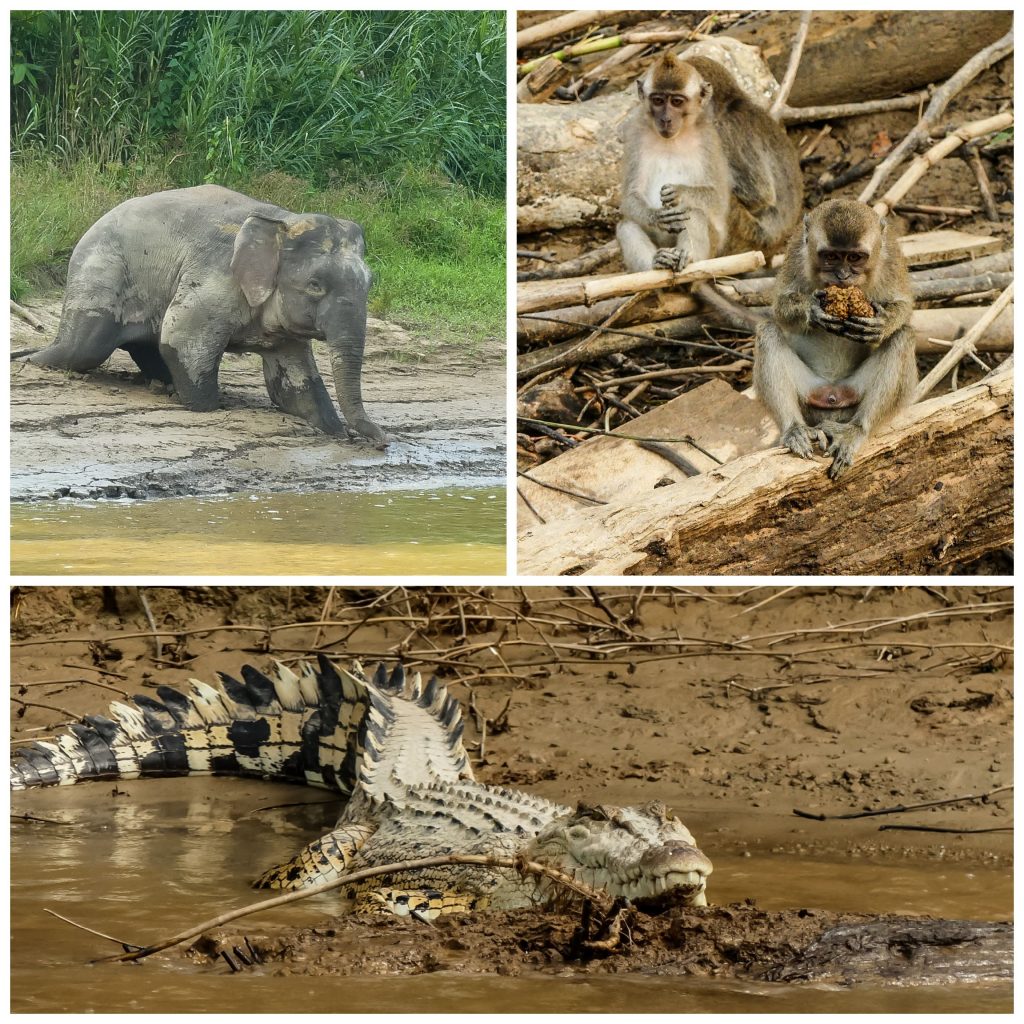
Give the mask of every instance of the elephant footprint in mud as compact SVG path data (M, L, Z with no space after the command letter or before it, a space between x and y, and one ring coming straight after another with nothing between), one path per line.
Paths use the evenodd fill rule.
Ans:
M83 372L101 365L118 347L126 350L146 378L170 384L188 409L203 411L218 408L218 369L224 352L256 352L262 357L269 396L282 411L302 418L324 433L346 437L347 427L383 448L385 433L369 419L363 407L360 382L371 272L364 261L364 238L359 224L317 214L295 214L213 184L133 198L107 213L82 237L71 257L60 325L55 342L29 358L38 365ZM342 422L319 374L311 348L310 339L323 339L328 347Z

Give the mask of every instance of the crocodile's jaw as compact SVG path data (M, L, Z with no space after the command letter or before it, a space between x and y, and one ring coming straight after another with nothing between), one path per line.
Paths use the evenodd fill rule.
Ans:
M640 899L674 891L683 902L693 906L707 906L706 885L713 866L683 824L660 804L654 803L639 807L580 807L573 813L559 817L539 833L525 850L531 858L555 867L590 887L605 890L610 896Z

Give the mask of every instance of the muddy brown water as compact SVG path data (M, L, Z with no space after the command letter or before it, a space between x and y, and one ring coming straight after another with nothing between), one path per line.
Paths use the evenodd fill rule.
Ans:
M120 939L147 942L255 900L247 882L270 864L287 858L334 818L338 804L256 810L267 805L326 796L269 784L219 778L119 783L122 794L113 798L108 783L15 795L13 812L34 814L63 824L15 822L11 839L12 886L11 1009L16 1012L238 1012L258 1006L262 1012L509 1012L1007 1012L1013 1008L1010 985L895 988L864 986L848 989L701 978L636 975L577 975L569 968L512 977L463 975L442 971L412 976L313 977L278 974L270 964L230 977L224 964L197 964L174 949L151 958L142 965L89 965L89 959L119 951L117 947L42 913L46 907ZM754 896L765 910L808 905L838 911L902 912L990 920L1007 919L1012 905L1011 872L960 863L814 859L785 853L748 856L704 844L716 864L708 895L722 904ZM301 926L316 923L338 909L328 894L259 916L267 924Z
M406 575L433 574L500 575L505 572L505 489L501 487L379 492L251 495L135 501L129 500L13 503L11 510L11 557L13 574L50 575L114 573L157 575L319 574Z

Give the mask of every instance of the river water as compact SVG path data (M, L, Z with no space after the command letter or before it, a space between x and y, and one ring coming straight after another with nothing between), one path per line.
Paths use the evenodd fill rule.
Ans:
M42 911L46 907L116 938L146 942L259 898L247 885L262 870L285 859L335 820L337 804L260 810L294 800L322 801L327 794L244 780L194 778L117 784L132 794L113 795L111 783L17 794L12 811L51 819L50 823L15 822L12 829L11 1008L14 1012L252 1012L438 1012L944 1012L1009 1012L1013 1006L1011 985L908 988L861 986L849 990L699 978L628 975L590 976L466 976L444 971L409 977L330 977L278 976L259 968L230 977L224 964L197 966L172 951L137 965L89 965L88 960L119 951L116 945L71 927ZM1012 915L1011 872L947 863L827 861L780 854L748 857L709 850L716 864L709 896L720 905L753 896L764 910L810 905L837 911L901 912L1003 921ZM331 893L260 915L267 924L309 925L336 911Z
M50 501L12 504L11 571L17 575L118 574L145 575L422 575L503 575L505 571L505 487L489 487L367 493L306 493L147 500Z

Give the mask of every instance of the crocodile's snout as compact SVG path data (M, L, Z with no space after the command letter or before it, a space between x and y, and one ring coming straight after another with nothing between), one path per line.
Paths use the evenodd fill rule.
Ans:
M685 888L691 892L690 902L699 906L706 906L705 890L707 879L713 869L711 861L696 846L680 841L671 841L645 851L640 860L640 867L644 874L655 880L654 888L658 893L677 888Z

